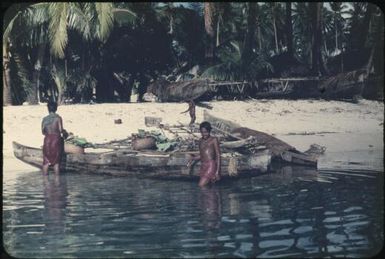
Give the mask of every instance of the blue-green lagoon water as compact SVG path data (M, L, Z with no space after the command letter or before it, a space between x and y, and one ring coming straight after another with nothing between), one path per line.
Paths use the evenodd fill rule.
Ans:
M383 171L358 169L339 169L305 170L288 167L281 171L251 178L242 179L232 182L224 181L210 188L200 189L196 182L156 180L69 173L65 173L56 178L54 174L44 177L40 171L15 172L13 177L3 180L3 246L9 255L20 258L61 258L70 257L91 258L186 257L190 258L215 257L293 257L297 258L312 257L367 257L377 254L383 247L383 196Z

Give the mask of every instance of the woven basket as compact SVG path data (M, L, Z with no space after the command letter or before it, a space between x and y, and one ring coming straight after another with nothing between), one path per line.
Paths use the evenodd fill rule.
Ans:
M80 147L70 143L65 143L64 148L65 153L78 154L84 154L84 148L82 147Z
M147 137L141 138L136 138L132 140L132 149L137 150L155 149L156 147L156 141L154 137L148 136Z

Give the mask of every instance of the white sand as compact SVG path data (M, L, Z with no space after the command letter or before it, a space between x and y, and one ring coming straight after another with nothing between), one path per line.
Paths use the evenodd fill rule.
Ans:
M216 116L233 121L243 126L273 134L302 151L306 150L312 142L327 147L325 156L320 160L319 168L336 166L338 161L343 165L349 162L367 162L368 166L383 171L383 138L384 104L379 102L363 100L356 104L333 101L305 100L292 101L284 100L253 100L251 101L213 101L209 104L214 107L210 112ZM186 125L190 119L188 114L179 114L187 109L187 103L131 103L126 104L65 105L58 108L58 113L62 116L65 129L94 143L100 143L116 139L122 139L136 132L138 128L146 129L144 122L144 116L163 117L162 123L176 124L180 121ZM41 120L47 113L46 105L28 106L3 107L3 141L4 171L11 171L31 170L31 167L15 159L12 152L12 140L26 145L39 148L44 140L41 131ZM197 123L202 121L204 108L197 107ZM123 124L115 124L114 119L121 119Z

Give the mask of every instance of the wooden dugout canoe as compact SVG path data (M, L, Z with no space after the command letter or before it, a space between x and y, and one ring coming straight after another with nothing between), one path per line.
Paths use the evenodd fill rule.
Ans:
M61 165L62 170L70 172L97 174L107 174L119 176L133 176L153 178L174 179L198 179L199 173L200 162L196 162L190 169L186 166L191 154L198 152L168 152L146 151L146 152L130 150L127 149L100 153L89 152L82 154L64 154L62 158ZM230 153L222 153L221 172L222 178L236 178L246 176L255 176L267 171L271 161L271 153L267 150L262 150L254 154L231 157ZM43 156L42 149L25 146L13 141L13 148L15 157L28 164L40 169L42 168Z
M281 140L274 137L266 133L243 127L231 121L225 120L214 116L205 110L204 113L204 120L210 122L210 123L214 130L224 133L231 137L235 139L245 139L249 137L255 137L258 144L266 146L271 153L272 157L272 161L276 163L291 164L307 166L312 167L317 167L317 155L305 152L300 152L294 147Z
M104 152L87 152L83 154L63 154L61 165L62 170L72 172L96 174L107 174L119 176L133 176L153 178L174 179L193 179L199 177L199 172L200 162L196 162L190 169L186 166L191 154L197 154L197 151L178 151L170 152L148 151L137 151L130 149L121 149L117 150ZM251 136L256 138L259 145L265 146L265 149L261 149L251 154L241 154L236 152L226 151L222 153L221 170L222 178L234 178L246 176L251 177L258 175L278 166L296 165L300 165L317 168L317 159L311 155L297 151L294 147L268 134L242 127L232 122L221 119L211 115L205 111L204 116L204 120L208 121L212 124L214 132L234 138L236 140L245 140ZM43 160L42 149L25 146L13 141L13 148L15 157L24 162L40 169L41 169Z

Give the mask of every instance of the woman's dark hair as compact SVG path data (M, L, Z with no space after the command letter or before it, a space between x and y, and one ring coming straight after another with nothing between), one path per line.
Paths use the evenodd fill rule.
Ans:
M49 101L47 104L48 110L50 112L56 112L57 108L57 103L53 101Z
M201 123L199 127L201 131L202 128L204 128L209 132L211 132L212 128L210 123L206 121L205 121Z

